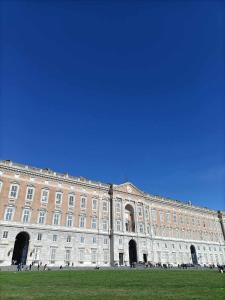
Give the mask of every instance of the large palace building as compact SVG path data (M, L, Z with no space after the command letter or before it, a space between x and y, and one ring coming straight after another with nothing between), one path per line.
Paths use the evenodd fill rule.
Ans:
M152 195L141 191L131 183L127 182L119 185L91 181L82 177L73 177L66 174L60 174L48 169L40 169L7 161L0 161L0 265L40 263L55 266L63 265L78 266L92 266L129 265L135 262L170 264L176 265L184 263L189 263L205 265L225 263L225 212L213 210L174 200Z

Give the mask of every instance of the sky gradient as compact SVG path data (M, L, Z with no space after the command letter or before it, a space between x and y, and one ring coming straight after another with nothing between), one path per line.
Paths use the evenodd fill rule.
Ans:
M194 204L216 209L225 209L225 91L224 87L225 77L225 32L224 1L161 1L155 2L93 1L1 1L1 85L0 158L71 174L109 183L119 183L130 181L140 189L150 193L185 201L190 201Z

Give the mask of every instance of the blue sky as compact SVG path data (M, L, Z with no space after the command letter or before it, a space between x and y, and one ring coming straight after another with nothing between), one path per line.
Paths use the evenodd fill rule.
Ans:
M225 124L224 84L225 80L224 1L135 1L1 1L1 131L0 158L41 167L48 167L54 170L105 182L121 183L129 180L143 191L185 201L191 200L194 204L217 209L225 209Z

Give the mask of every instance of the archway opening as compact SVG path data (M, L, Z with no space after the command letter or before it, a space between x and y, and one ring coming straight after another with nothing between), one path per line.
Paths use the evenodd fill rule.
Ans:
M129 204L128 203L125 207L125 223L126 231L129 232L135 232L135 226L134 215L134 211L133 207Z
M131 241L130 239L129 246L129 261L131 266L133 266L135 262L136 264L137 262L137 249L136 242L132 239Z
M26 232L20 232L16 237L13 253L12 259L12 263L18 265L18 264L22 264L25 265L26 263L28 250L29 244L29 240L30 238L28 233Z
M145 252L143 255L143 262L146 263L147 263L147 254Z
M192 262L194 265L198 264L197 255L195 247L192 245L191 244L190 250L191 252Z

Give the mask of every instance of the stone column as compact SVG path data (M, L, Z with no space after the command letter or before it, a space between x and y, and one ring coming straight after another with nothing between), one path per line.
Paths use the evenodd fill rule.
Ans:
M113 192L113 184L111 184L109 190L108 195L109 193L110 199L110 236L109 234L110 240L110 262L111 266L114 266L114 209Z
M223 236L225 242L225 230L223 222L223 216L221 212L222 211L218 211L218 213L219 223L220 223Z

